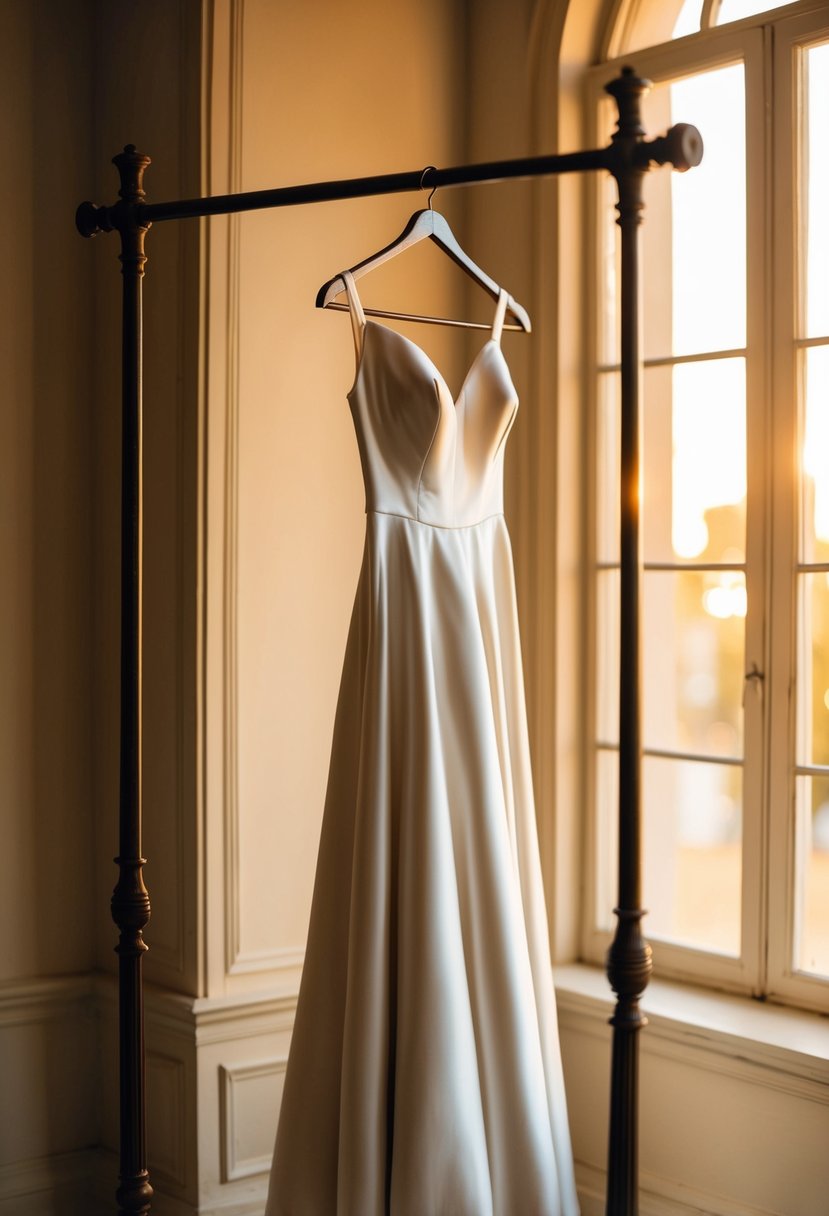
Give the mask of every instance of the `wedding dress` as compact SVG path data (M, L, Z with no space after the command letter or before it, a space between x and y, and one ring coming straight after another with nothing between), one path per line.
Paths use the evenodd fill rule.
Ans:
M427 354L398 332L365 318L352 277L344 273L359 362L349 398L365 483L366 534L338 698L308 940L276 1140L266 1216L578 1216L534 806L511 542L503 513L503 459L518 400L499 341L508 297L501 291L491 336L476 354L456 400Z

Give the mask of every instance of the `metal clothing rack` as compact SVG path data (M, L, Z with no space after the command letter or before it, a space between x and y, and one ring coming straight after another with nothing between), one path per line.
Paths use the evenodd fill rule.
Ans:
M110 903L119 932L120 1114L120 1171L116 1198L119 1214L149 1214L153 1193L146 1164L142 968L143 930L150 918L150 901L142 876L141 738L142 452L142 282L146 261L144 242L151 223L440 187L599 170L607 171L616 179L621 243L621 628L619 766L619 849L617 927L607 958L607 977L617 997L614 1015L606 1215L636 1216L638 1209L638 1032L646 1021L638 1004L651 972L651 950L641 934L641 718L640 621L641 579L639 488L641 435L638 228L643 219L643 177L653 163L686 171L702 159L702 140L695 127L679 123L658 139L646 140L641 120L641 98L651 85L627 68L605 87L618 107L618 126L607 147L595 150L402 173L147 205L142 183L150 158L129 145L113 159L121 178L119 201L110 207L81 203L75 216L78 229L85 238L114 230L120 234L123 283L122 366L121 609L120 694L120 803L119 876Z

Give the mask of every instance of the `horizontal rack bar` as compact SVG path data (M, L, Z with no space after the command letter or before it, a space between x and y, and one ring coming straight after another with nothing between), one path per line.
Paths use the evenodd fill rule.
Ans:
M570 153L490 162L439 169L435 168L351 179L329 181L265 190L195 199L139 205L136 210L141 224L184 218L228 214L277 207L472 184L609 168L613 154L611 147Z

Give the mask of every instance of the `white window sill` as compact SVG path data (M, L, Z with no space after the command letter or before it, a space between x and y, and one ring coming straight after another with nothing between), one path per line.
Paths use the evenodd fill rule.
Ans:
M721 1069L723 1057L755 1068L759 1066L785 1076L799 1090L805 1082L809 1090L820 1088L822 1101L829 1103L829 1018L823 1015L791 1009L744 997L716 992L689 985L652 978L644 994L641 1005L649 1021L642 1038L642 1049L658 1051L692 1049L708 1057L717 1056L721 1063L711 1065ZM562 1025L596 1034L613 1011L615 999L603 970L580 963L554 967L555 986Z

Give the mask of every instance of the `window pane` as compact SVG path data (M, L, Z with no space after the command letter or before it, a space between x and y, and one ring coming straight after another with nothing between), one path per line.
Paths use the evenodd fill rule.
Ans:
M799 611L797 692L798 724L797 763L806 765L817 764L829 764L829 575L822 572L802 574L799 579Z
M597 558L599 562L619 561L620 525L620 499L619 488L620 466L620 373L610 372L599 375L598 396L596 482L597 524Z
M714 5L714 23L720 25L765 12L781 6L789 0L781 0L777 5L766 0L721 0L720 6ZM685 0L673 31L673 37L678 38L694 32L700 29L701 12L703 5L702 0Z
M778 4L772 3L767 0L721 0L716 18L716 24L721 25L773 10L790 1L788 0L779 0Z
M746 493L746 416L744 359L724 359L648 369L645 376L644 445L644 549L645 561L675 562L686 560L709 563L742 563L745 559Z
M642 231L644 250L644 334L646 358L744 348L746 331L745 110L743 65L739 63L656 86L643 102L645 129L653 135L680 121L693 122L703 134L705 153L702 163L690 173L650 173L645 178L646 217Z
M739 358L648 368L644 376L643 449L643 553L645 561L741 564L745 559L746 497L746 417L744 360ZM619 560L619 373L601 373L598 385L596 489L597 509L597 559L602 562Z
M673 369L668 365L646 369L643 379L643 440L642 463L642 540L644 561L680 561L672 545L672 497L674 480L672 467L674 447Z
M745 577L739 572L646 572L644 576L644 747L695 754L741 758L743 750L744 619L746 608Z
M620 576L618 569L601 570L597 576L597 634L596 645L597 667L597 690L596 730L598 742L617 744L619 717L619 667L620 663L619 614Z
M795 949L795 965L800 970L829 976L829 778L802 776L797 778L797 835L795 887L796 892Z
M646 935L731 955L739 955L740 944L742 771L740 767L646 757L643 766L644 796L644 869L643 902L648 911L644 929Z
M617 922L612 910L617 905L618 885L618 752L599 748L596 754L596 873L597 877L595 917L597 928L607 930L613 928Z
M826 132L829 127L829 42L806 50L805 59L807 94L807 109L804 121L805 146L801 155L802 195L807 212L805 218L805 273L806 337L829 336L829 225L825 222L829 209L829 161L826 154Z
M829 347L811 347L802 352L805 363L803 376L804 396L802 504L801 533L801 560L804 564L829 561L829 434Z
M702 6L703 0L685 0L673 29L673 38L683 37L699 30Z
M618 54L658 44L679 35L676 32L677 23L688 20L680 15L680 10L696 6L696 28L699 28L699 12L703 0L672 0L659 0L658 3L639 4L626 6L622 38L618 47ZM689 21L693 25L693 14Z
M615 179L608 174L600 177L598 181L600 215L601 213L598 277L598 290L600 302L599 331L599 362L604 365L618 364L620 357L620 284L621 258L620 229L616 222L617 216L616 205L618 194ZM614 106L602 102L600 109L602 128L609 136L615 125Z

